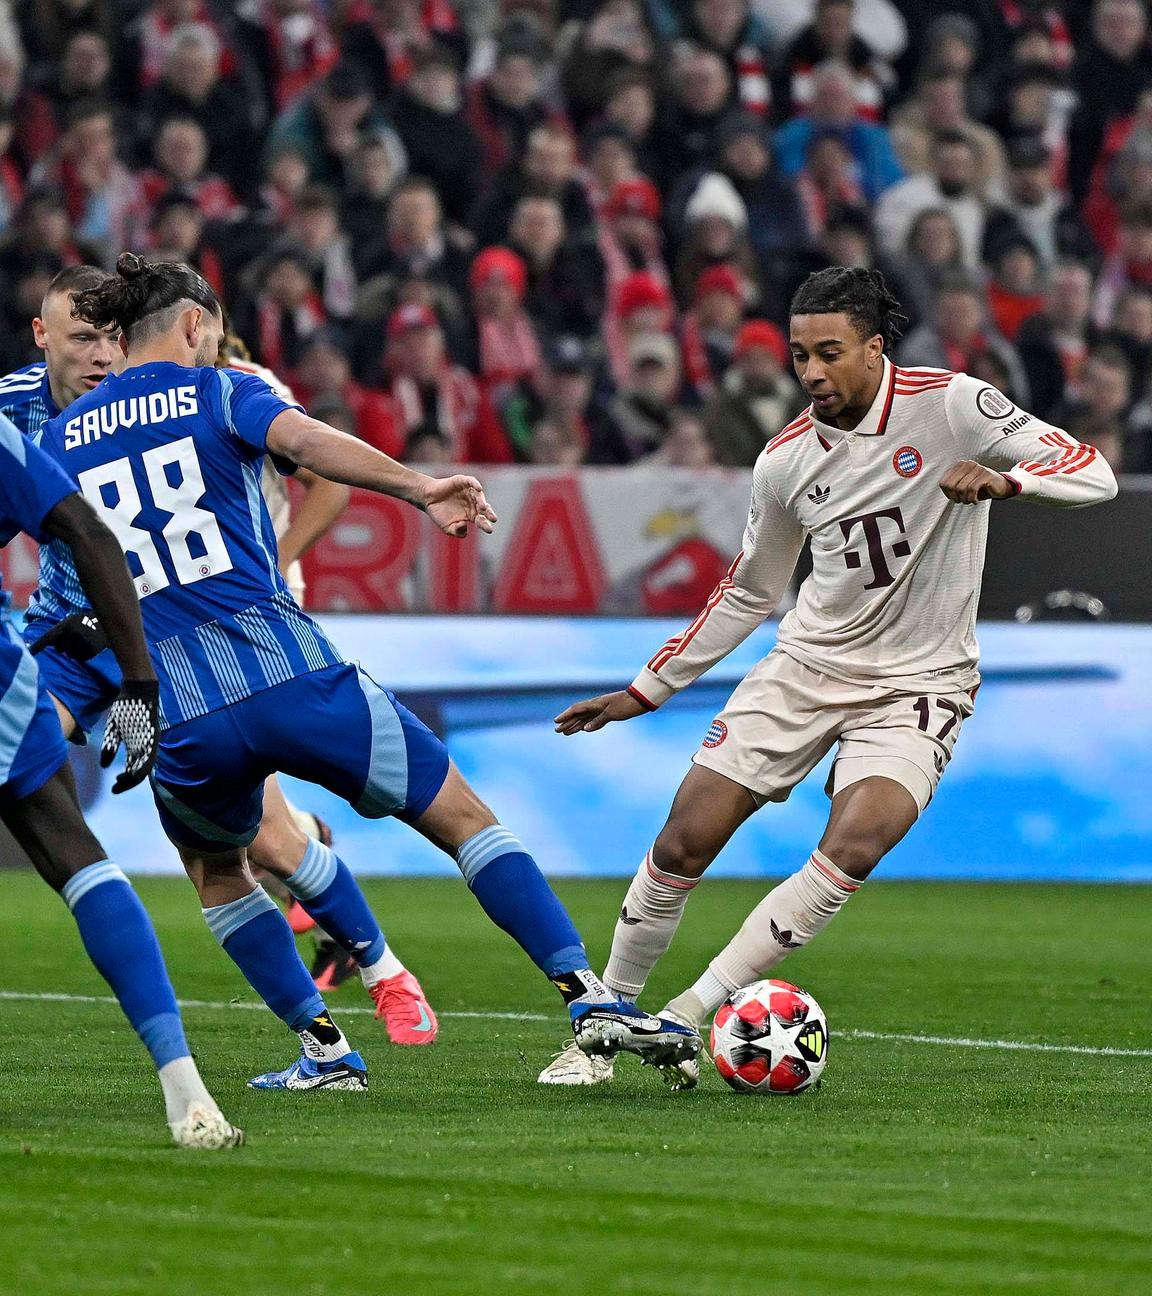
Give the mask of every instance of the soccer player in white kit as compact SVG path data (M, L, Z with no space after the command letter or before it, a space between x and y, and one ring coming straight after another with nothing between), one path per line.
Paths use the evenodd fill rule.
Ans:
M766 802L783 802L835 744L839 747L827 785L832 809L822 838L802 867L768 893L694 984L672 1000L663 1014L700 1028L734 990L758 979L822 930L927 807L973 706L980 680L975 626L990 506L1017 507L1016 496L1059 507L1081 507L1114 498L1117 487L1111 469L1096 449L1025 412L996 389L964 373L896 367L886 354L903 319L879 272L835 266L809 276L791 303L790 344L795 370L813 403L769 443L756 462L743 550L690 627L663 646L627 689L573 704L556 718L557 731L570 736L651 712L726 656L772 613L789 580L805 537L810 536L813 568L779 627L776 646L744 679L707 732L662 829L627 891L603 981L623 998L636 998L673 937L691 891L738 827ZM540 1076L541 1083L592 1084L611 1078L611 1063L566 1048ZM699 1073L694 1061L666 1073L676 1088L691 1088Z

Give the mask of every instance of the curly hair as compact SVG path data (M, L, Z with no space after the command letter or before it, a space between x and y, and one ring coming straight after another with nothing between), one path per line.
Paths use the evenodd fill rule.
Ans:
M846 314L862 337L882 336L886 350L899 338L907 318L901 311L899 302L889 289L880 271L858 267L833 266L809 275L796 292L790 306L790 315L811 314Z
M222 315L221 305L215 292L203 277L188 265L177 262L150 262L133 253L125 252L116 261L116 275L89 289L74 293L72 316L101 328L119 327L130 344L144 333L165 327L176 307L189 300L215 315Z

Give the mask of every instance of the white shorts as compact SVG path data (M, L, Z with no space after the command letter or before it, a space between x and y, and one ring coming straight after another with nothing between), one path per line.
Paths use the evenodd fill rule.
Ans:
M909 694L870 681L851 685L811 669L776 648L747 675L714 721L693 761L746 787L760 801L783 802L838 741L839 748L826 788L830 797L851 784L874 775L893 779L908 790L921 812L927 805L951 756L964 720L973 713L973 695L951 689L938 694Z

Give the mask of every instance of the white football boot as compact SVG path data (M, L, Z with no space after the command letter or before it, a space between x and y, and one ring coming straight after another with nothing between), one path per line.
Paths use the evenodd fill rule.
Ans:
M538 1084L572 1086L589 1086L607 1083L613 1078L614 1068L613 1058L583 1053L574 1038L568 1040L538 1077Z
M201 1102L192 1102L181 1119L169 1125L172 1137L177 1146L184 1148L214 1150L237 1147L245 1142L244 1132L230 1124L218 1108L208 1106Z

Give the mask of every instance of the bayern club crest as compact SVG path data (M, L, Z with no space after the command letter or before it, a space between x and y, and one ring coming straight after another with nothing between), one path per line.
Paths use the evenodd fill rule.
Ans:
M710 749L715 748L721 745L728 735L727 725L721 719L716 719L711 724L703 740L703 747Z
M905 445L897 449L893 457L892 463L895 470L900 477L909 478L916 476L921 470L923 466L923 459L921 453L914 447Z

